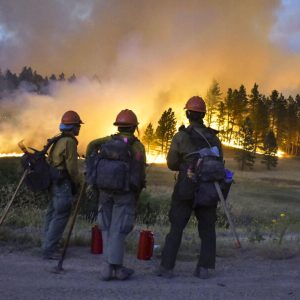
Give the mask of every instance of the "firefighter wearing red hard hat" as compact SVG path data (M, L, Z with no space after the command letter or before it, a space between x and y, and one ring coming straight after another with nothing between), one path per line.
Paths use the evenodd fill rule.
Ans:
M115 121L113 125L120 127L134 127L138 126L139 123L138 122L137 117L133 111L128 109L124 109L126 110L122 110L117 116Z
M95 196L99 197L99 203L100 207L98 217L100 227L102 231L104 261L101 266L100 275L102 280L109 280L113 278L124 280L128 278L133 274L134 270L126 267L123 264L126 237L132 230L135 222L136 204L140 193L145 184L145 172L146 160L145 149L143 145L134 135L138 125L138 120L133 110L125 109L118 114L113 124L118 127L118 133L116 134L95 140L89 143L86 153L87 167L87 181L88 183L87 192L90 197Z
M76 111L68 111L63 114L59 128L61 132L58 140L53 145L50 150L48 161L51 167L52 183L50 190L51 200L48 207L45 219L44 239L42 247L43 249L43 257L46 259L52 259L57 258L58 254L57 251L58 243L61 238L68 221L71 211L74 195L79 186L83 180L83 176L80 175L78 168L78 161L77 146L78 142L76 138L79 134L81 124L84 124Z
M206 206L196 203L195 186L190 171L195 161L188 158L187 154L194 153L200 149L205 148L209 145L218 149L221 161L222 155L221 141L216 137L217 131L204 125L203 121L206 111L206 106L204 100L198 96L194 96L187 101L185 106L186 114L190 124L187 128L182 126L173 138L171 144L167 157L167 166L173 171L179 171L178 179L174 188L169 215L171 226L170 230L166 238L164 247L162 253L162 257L160 266L156 272L157 275L169 278L173 277L173 270L175 266L176 258L181 242L183 231L189 220L193 211L198 221L198 230L201 241L201 249L198 262L194 274L196 277L204 279L208 277L208 268L215 268L216 240L215 227L217 202L213 202Z
M71 110L64 113L61 120L61 124L67 125L68 124L84 124L80 118L80 117L77 112Z
M191 111L200 112L206 113L206 106L205 102L201 97L197 96L192 96L186 103L185 108L187 111Z

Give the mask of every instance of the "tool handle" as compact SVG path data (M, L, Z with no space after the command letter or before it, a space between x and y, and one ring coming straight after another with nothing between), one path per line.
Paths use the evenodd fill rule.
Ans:
M1 226L3 222L13 202L26 176L29 171L30 170L26 169L22 176L16 189L11 199L7 204L5 208L2 216L0 220L0 224Z
M21 140L18 144L19 148L26 154L28 153L28 151L26 147L23 142L25 140Z
M59 270L62 270L62 267L64 259L66 254L70 239L73 229L76 219L80 207L80 203L85 191L86 185L86 183L84 183L81 188L76 204L74 212L72 217L70 226L66 240L64 246L62 254L57 266L58 271Z
M241 244L238 237L236 230L228 209L222 192L220 186L218 182L214 182L215 187L217 191L218 195L220 199L224 210L230 225L230 227L234 236L236 240L236 244L235 242L236 248L241 248Z

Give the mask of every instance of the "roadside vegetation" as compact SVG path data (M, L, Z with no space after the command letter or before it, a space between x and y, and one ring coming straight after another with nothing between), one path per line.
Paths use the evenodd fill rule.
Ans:
M234 172L234 182L229 195L228 204L242 242L243 249L253 248L262 257L277 259L287 258L299 255L300 243L300 205L300 181L299 176L300 160L295 158L281 158L276 169L268 170L262 165L258 165L251 171L240 171L234 158L234 151L225 149L226 166ZM128 241L128 251L136 252L140 230L148 229L153 231L155 235L155 254L159 256L169 227L168 216L169 205L174 184L174 173L169 171L165 165L149 165L147 176L147 189L142 192L138 207L137 224L134 230L130 235ZM41 243L43 219L48 200L46 193L31 193L24 185L18 194L4 223L0 228L0 244L10 245L17 248L38 247ZM0 158L0 214L8 202L21 176L22 172L19 166L19 158ZM90 246L90 232L92 225L96 223L97 207L97 201L84 200L72 236L71 245ZM230 256L235 255L234 242L225 216L222 209L218 207L217 236L218 249L217 256ZM199 242L196 219L192 217L184 233L183 240L179 256L185 259L196 256L199 248Z

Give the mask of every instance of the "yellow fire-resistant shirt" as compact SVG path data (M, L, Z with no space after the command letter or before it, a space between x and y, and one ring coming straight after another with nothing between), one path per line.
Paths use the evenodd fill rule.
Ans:
M78 185L81 181L81 176L79 172L78 165L78 161L77 146L78 142L74 135L69 134L64 136L57 141L51 148L48 158L49 164L54 167L61 170L67 170L70 177L73 182Z

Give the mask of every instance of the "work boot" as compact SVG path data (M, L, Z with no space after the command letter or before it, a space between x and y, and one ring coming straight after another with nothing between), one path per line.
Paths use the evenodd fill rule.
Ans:
M129 268L127 268L121 265L117 265L116 267L115 265L115 278L119 280L125 280L129 278L130 276L134 274L134 270Z
M160 265L156 271L155 270L155 275L166 278L170 279L174 277L173 270L174 269L167 269L164 267Z
M197 266L194 272L194 276L197 277L201 279L207 279L209 278L209 274L208 269L200 266Z
M111 279L112 279L113 267L112 265L106 262L103 262L100 268L100 279L103 281L107 281Z

